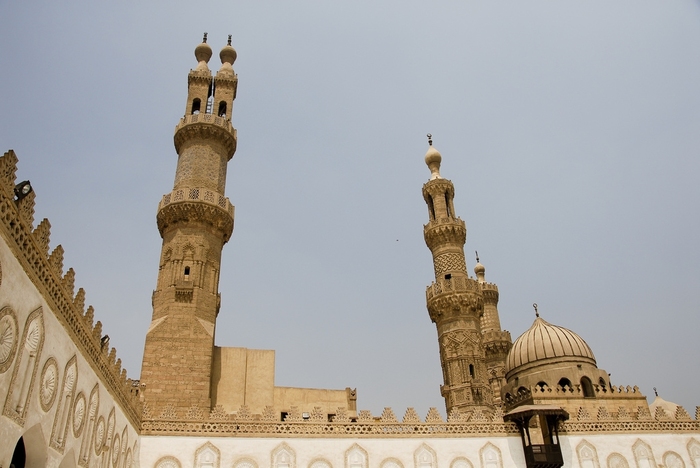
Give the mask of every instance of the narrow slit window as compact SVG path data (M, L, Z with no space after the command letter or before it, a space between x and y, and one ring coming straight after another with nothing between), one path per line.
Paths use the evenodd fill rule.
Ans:
M450 203L449 196L446 192L445 196L446 212L448 217L452 217L450 206Z
M226 115L227 110L227 106L226 102L222 101L219 103L218 112L218 116L221 117L225 117Z

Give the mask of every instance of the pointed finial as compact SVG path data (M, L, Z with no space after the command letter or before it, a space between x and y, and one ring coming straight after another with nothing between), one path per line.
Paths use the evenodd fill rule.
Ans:
M656 396L658 397L658 394L657 389L658 388L654 387L653 388L655 395Z
M207 42L207 38L208 34L209 33L205 32L204 31L203 38L202 42L205 43Z
M535 311L536 317L539 318L540 316L538 311L538 307L537 303L533 303L533 307Z
M232 39L232 35L230 34L229 33L228 38L227 45L230 46L231 46Z
M433 134L429 133L427 135L429 145L432 146L432 135Z
M476 262L479 263L480 263L478 252L479 251L475 251L476 257Z

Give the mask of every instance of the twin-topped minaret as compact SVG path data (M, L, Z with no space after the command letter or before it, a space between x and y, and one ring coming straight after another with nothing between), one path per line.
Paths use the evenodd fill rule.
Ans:
M175 128L174 140L178 161L173 191L164 196L158 207L157 224L163 241L157 285L153 295L153 318L147 334L141 376L145 401L155 414L170 406L178 410L197 407L208 411L211 404L211 378L216 318L220 307L219 276L222 248L233 232L234 208L225 196L227 164L236 150L236 132L231 123L233 101L236 97L237 77L232 67L237 55L231 44L231 35L220 53L222 65L214 77L207 65L213 53L205 33L203 42L196 47L195 54L198 64L188 75L188 94L185 114Z
M475 269L477 280L468 276L464 252L467 231L464 221L456 216L453 202L454 196L454 186L451 181L442 178L440 174L441 155L432 145L432 139L428 134L430 147L424 158L431 172L430 180L423 186L423 196L428 206L429 222L424 227L424 239L433 256L435 280L426 290L427 306L431 320L436 323L444 384L440 388L449 414L454 410L464 413L471 413L479 409L484 414L492 414L496 406L500 405L500 387L503 382L505 359L511 343L509 333L501 330L497 311L498 291L496 285L484 282L484 266L478 263Z

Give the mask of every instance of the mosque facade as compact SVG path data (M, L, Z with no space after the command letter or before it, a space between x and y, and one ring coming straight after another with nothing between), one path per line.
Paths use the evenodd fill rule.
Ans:
M205 38L195 49L196 67L189 72L185 114L175 127L174 143L178 157L173 188L158 204L157 226L163 241L140 380L129 379L91 306L86 307L84 289L75 289L75 271L63 268L63 247L50 248L50 222L34 220L35 194L29 182L16 180L18 158L11 149L0 160L0 468L46 467L153 468L554 468L562 466L586 468L700 468L700 407L691 416L684 408L657 397L651 405L637 387L611 385L607 372L599 368L592 350L578 334L539 317L515 342L501 326L498 309L499 288L485 279L485 267L478 262L470 276L465 258L466 227L454 208L454 184L441 176L442 155L430 144L424 159L431 173L422 190L428 214L423 230L426 244L432 253L435 281L426 288L427 313L436 327L443 381L438 389L445 401L446 419L434 407L424 416L409 408L401 415L386 407L380 416L357 408L357 390L279 387L274 384L274 351L215 346L214 338L220 303L219 276L223 248L233 233L235 208L225 194L227 165L236 151L237 136L231 120L238 79L233 67L237 55L230 42L220 51L221 67L214 75L208 65L213 53Z

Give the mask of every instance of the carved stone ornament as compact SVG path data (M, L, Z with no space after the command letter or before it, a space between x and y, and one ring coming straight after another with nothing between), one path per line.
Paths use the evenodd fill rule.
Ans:
M58 370L56 361L53 357L49 357L45 363L42 370L40 382L40 391L39 396L41 407L44 412L48 412L52 407L55 401L58 387Z
M73 413L73 433L76 438L79 437L82 432L85 420L86 404L84 395L81 391L77 396L75 402Z
M112 462L114 466L117 466L119 461L121 445L120 440L119 434L115 434L112 446Z
M97 423L95 431L95 441L94 446L96 455L100 455L103 447L106 430L105 420L103 416L100 416Z
M18 328L16 318L13 311L8 306L0 311L0 373L4 373L10 366L12 362L17 349L18 339Z

